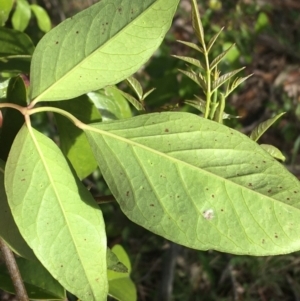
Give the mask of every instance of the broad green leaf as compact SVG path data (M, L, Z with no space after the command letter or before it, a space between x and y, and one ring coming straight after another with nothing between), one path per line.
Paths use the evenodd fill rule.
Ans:
M0 71L21 71L29 73L31 56L34 50L34 46L32 42L28 36L24 33L11 29L3 27L0 27L0 41L1 45L0 50Z
M0 158L5 161L6 161L9 152L14 139L20 129L24 123L24 116L20 112L15 109L7 108L3 115L3 122L2 127L0 131ZM25 84L23 80L20 76L10 78L9 84L7 89L7 93L6 102L19 105L25 107L27 106L27 94Z
M0 158L0 209L1 207L0 214L0 236L15 253L21 256L31 260L36 260L36 258L32 251L22 237L18 228L12 216L10 208L8 204L6 195L4 187L4 172L5 166L4 162Z
M69 291L84 301L93 300L97 301L106 300L107 293L106 258L106 239L103 219L101 212L88 191L79 180L74 177L70 168L56 144L48 138L30 127L23 126L15 139L6 164L5 175L5 185L8 202L17 225L22 235L39 260L52 275L56 279Z
M136 79L132 76L131 76L126 79L126 80L129 85L134 91L137 95L139 99L142 99L143 97L143 90L141 85L138 81L137 79Z
M123 273L108 271L109 289L109 295L120 301L133 301L137 300L137 294L136 289L134 284L130 278L128 273ZM131 271L131 266L129 258L127 254L121 245L115 245L112 250L123 264L128 268L129 274Z
M253 130L250 135L250 139L254 140L252 141L257 141L274 123L282 116L286 113L280 113L274 117L267 120L261 123L253 129Z
M299 201L300 189L299 181L258 145L246 136L218 123L188 113L170 112L169 113L149 114L123 120L93 125L84 129L89 140L105 180L124 213L133 221L149 230L177 243L193 248L202 250L213 249L236 254L261 255L282 254L295 251L300 249L299 231L300 205Z
M234 45L235 47L235 44L232 44L231 46L220 54L211 62L210 67L211 70L217 66L230 50L230 48L231 50Z
M213 83L212 88L212 92L219 88L222 85L232 77L238 73L238 72L242 71L245 67L241 68L231 72L229 72L221 76L216 80Z
M127 101L121 93L119 89L113 86L108 86L101 90L94 92L87 93L89 97L101 113L103 121L106 120L111 120L127 118L132 117L132 113Z
M34 14L37 20L38 25L40 30L44 32L48 32L51 28L51 21L47 13L44 9L44 8L38 5L34 4L33 3L30 7Z
M181 56L175 55L171 55L174 57L189 63L199 68L204 69L204 68L199 60L195 59L191 57Z
M17 5L16 8L12 16L12 22L13 28L20 31L24 31L27 27L29 23L29 21L31 17L31 12L29 3L25 0L18 0L16 1Z
M1 1L0 2L0 26L4 26L4 25L8 18L11 10L13 6L13 0L3 0Z
M80 179L87 177L90 174L97 168L97 164L94 158L88 142L83 132L79 129L69 120L66 117L59 114L55 114L55 118L57 123L59 134L61 151L67 156ZM76 117L82 122L87 123L97 122L101 121L101 115L96 107L86 95L83 95L71 101L54 102L54 106L64 110L70 113Z
M284 155L282 154L280 150L272 145L266 144L261 144L260 146L273 157L276 159L280 160L284 162L286 159Z
M137 0L102 0L71 18L66 20L45 35L38 45L32 59L31 74L31 98L35 103L40 101L69 99L100 88L117 83L131 75L143 65L160 45L166 33L169 28L179 0L147 0L143 1Z
M29 298L33 300L66 300L66 296L64 288L60 285L40 263L35 261L31 261L21 258L16 259L20 272L21 276L25 286ZM10 293L16 293L12 282L4 265L0 266L0 287L1 289Z

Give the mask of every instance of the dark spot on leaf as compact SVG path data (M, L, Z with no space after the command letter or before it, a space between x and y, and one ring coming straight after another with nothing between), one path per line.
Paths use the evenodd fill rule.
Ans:
M294 191L295 195L297 192L298 191Z
M106 22L106 26L107 25L110 23Z
M212 195L212 198L214 198L214 195Z
M184 220L181 220L182 223Z
M177 197L178 198L180 198L179 194Z
M165 132L169 132L169 128L168 130L166 127Z
M157 216L153 215L154 218Z
M290 198L285 199L288 200L290 200Z
M60 42L56 41L56 45L57 44Z
M63 267L63 265L60 266Z
M268 193L271 193L273 191L270 189L269 188Z
M278 238L278 236L279 235L275 234L275 238Z
M258 168L258 166L255 166L255 168Z
M262 239L262 244L266 243L265 242L265 239Z
M21 181L25 181L25 178L24 178L22 179L21 180Z
M76 31L76 34L80 33L78 32L80 31Z
M127 191L126 194L126 196L129 196L129 191Z
M263 163L266 163L266 161L263 161Z
M206 188L207 191L210 189Z
M251 187L252 187L252 183L249 183L248 186Z
M221 212L225 211L223 210L225 209L221 209Z
M214 140L217 141L217 139Z
M25 169L20 170L23 172L24 170Z
M151 207L154 207L154 204L150 204Z

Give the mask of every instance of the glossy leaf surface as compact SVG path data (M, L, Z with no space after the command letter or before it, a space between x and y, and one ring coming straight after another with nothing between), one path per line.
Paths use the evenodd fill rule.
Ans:
M169 28L179 0L146 0L142 2L138 0L102 0L71 18L66 20L45 35L38 45L32 59L31 76L32 84L31 99L35 99L34 102L49 100L58 100L69 99L100 88L117 83L131 75L142 66L159 46ZM70 53L77 53L71 57Z
M66 300L66 296L64 288L59 284L39 262L31 261L21 258L17 258L16 261L29 298L32 300ZM8 273L6 270L5 266L0 266L0 288L10 293L15 293L15 289Z
M101 212L88 191L79 181L75 179L68 165L56 144L51 140L33 129L23 126L15 140L8 158L5 171L5 186L10 207L15 220L22 235L39 260L53 276L68 290L84 301L89 300L97 301L106 300L107 292L106 263L106 238L103 220Z
M300 250L299 230L300 206L299 198L300 192L300 182L258 145L246 136L227 127L191 114L176 112L144 115L130 119L93 125L85 130L103 175L123 211L131 220L155 233L180 244L193 248L202 250L213 249L236 254L263 255L280 254Z

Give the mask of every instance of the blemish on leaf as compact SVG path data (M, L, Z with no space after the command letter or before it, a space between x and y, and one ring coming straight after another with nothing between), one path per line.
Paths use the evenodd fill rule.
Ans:
M57 44L60 42L56 41L56 45Z
M221 209L221 212L224 212L224 209Z
M268 193L271 193L273 191L270 189L269 188Z
M265 242L265 239L262 239L262 244L266 243Z
M169 132L169 128L168 130L166 127L165 132Z
M212 195L212 198L214 198L214 195Z
M24 178L22 179L21 180L21 181L25 181L25 178Z
M212 209L208 209L208 210L203 211L203 217L207 220L212 220L210 219L214 218L214 211Z
M76 31L76 34L80 33L78 32L80 31Z
M275 234L275 238L278 238L278 236L279 235Z
M266 161L263 161L263 163L266 163Z
M210 189L206 188L206 192L207 191Z
M252 187L252 183L248 183L248 186L251 187Z
M290 198L286 198L286 200L290 200Z
M127 198L129 195L129 191L127 191L126 194Z
M295 195L297 192L298 191L294 191Z
M150 204L151 207L154 207L154 204Z

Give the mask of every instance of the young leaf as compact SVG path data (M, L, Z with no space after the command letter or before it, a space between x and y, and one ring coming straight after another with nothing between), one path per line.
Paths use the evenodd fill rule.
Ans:
M196 96L194 96L198 99L196 100L187 100L183 102L195 108L200 111L200 112L205 113L206 101Z
M200 52L203 53L204 51L202 47L200 47L197 45L193 43L180 40L177 40L177 42L181 43Z
M33 4L31 5L30 6L32 11L37 19L38 27L39 27L41 31L46 32L50 31L51 27L51 21L47 13L44 8L38 5L34 4Z
M24 31L27 27L31 16L31 13L30 6L26 0L18 0L16 1L17 5L16 8L12 16L12 22L13 28L20 31Z
M261 144L260 147L262 148L273 157L276 159L280 160L284 162L286 158L285 157L278 148L274 147L274 146L267 144Z
M250 77L253 75L251 74L245 77L239 78L234 79L233 83L230 86L229 84L227 90L225 94L225 98L231 93L242 83Z
M92 173L97 168L97 164L93 156L89 145L84 133L65 117L59 114L55 114L60 140L60 147L65 156L67 156L76 172L77 176L81 179L83 179ZM54 106L69 112L81 121L85 123L89 123L101 121L101 115L96 107L90 99L85 94L70 101L53 102Z
M38 44L32 59L31 72L31 93L30 97L34 102L70 99L90 91L98 90L103 87L117 83L131 75L143 65L160 45L169 28L179 0L149 0L141 2L140 0L102 0L71 18L66 20L46 34Z
M213 92L217 89L232 77L244 69L246 68L244 67L239 69L238 69L234 71L227 73L221 76L216 80L213 83L212 88L212 92Z
M119 121L107 122L84 128L104 177L124 213L134 222L157 234L177 243L193 248L202 250L213 249L236 254L263 255L282 254L295 251L300 249L299 231L300 207L299 202L300 182L258 145L246 136L225 126L192 114L175 112L157 114L149 114Z
M180 72L187 76L191 79L197 84L205 91L206 85L203 79L201 79L199 75L192 71L187 71L180 69L178 69Z
M195 59L191 57L187 57L183 56L171 55L174 57L180 59L193 65L199 68L204 69L204 68L199 60Z
M282 116L286 113L280 113L274 117L267 120L261 123L254 128L250 135L250 139L254 140L252 141L257 141L274 123Z
M217 39L221 33L223 31L224 27L222 27L219 32L212 37L209 42L207 46L207 53L209 53L212 47Z
M21 258L17 258L16 261L29 298L35 300L66 300L66 294L64 289L50 274L40 263L35 261L31 261ZM10 293L16 293L12 282L4 266L0 266L0 287L1 289Z
M217 65L225 56L230 50L234 45L234 44L232 45L227 49L219 55L211 62L210 67L211 70L217 66Z
M205 47L204 34L204 32L200 16L198 8L197 1L196 0L192 0L191 2L192 6L192 25L194 29L196 35L203 48Z
M30 127L23 126L16 137L9 155L5 170L5 185L8 202L17 225L22 235L39 260L52 275L56 279L68 290L84 301L89 300L97 301L106 300L107 296L106 241L105 228L101 212L88 191L79 180L75 179L70 168L59 149L53 141Z
M108 247L107 250L107 269L113 271L120 273L128 273L128 268L121 262L120 261L117 256L116 256L114 252L112 252Z
M4 25L8 18L11 10L13 6L14 0L8 0L4 1L1 1L0 4L0 26L4 26Z
M132 76L131 76L126 79L126 80L129 85L134 91L137 95L139 100L141 100L143 97L143 91L142 87L138 81L139 80L137 80Z
M144 101L155 89L156 91L156 88L153 88L151 89L145 93L144 92L143 99Z
M129 273L121 273L110 271L108 271L109 289L109 295L116 299L120 301L137 301L137 294L136 289L134 284L130 278L129 275L131 271L131 266L130 261L126 252L121 245L115 245L112 250L123 264L127 267Z
M135 98L131 95L121 90L118 91L129 101L127 102L130 102L137 110L142 111L146 110L145 109L142 104L141 102L140 102Z
M0 236L15 253L25 258L29 259L33 261L37 260L33 252L29 247L22 237L18 228L14 220L10 209L8 204L4 186L4 172L5 166L4 162L0 158L0 209L1 207L0 214Z

